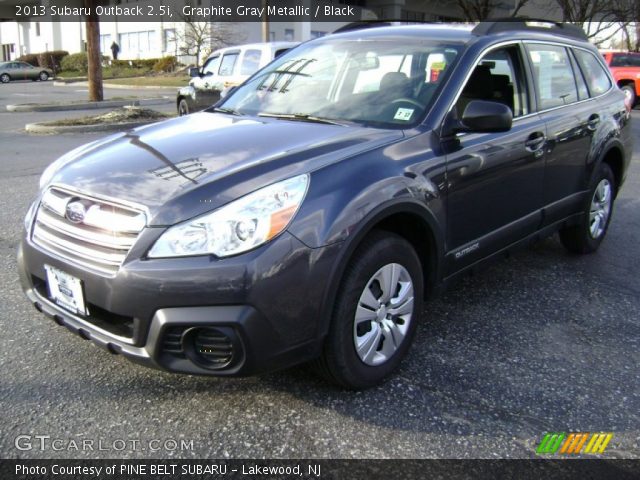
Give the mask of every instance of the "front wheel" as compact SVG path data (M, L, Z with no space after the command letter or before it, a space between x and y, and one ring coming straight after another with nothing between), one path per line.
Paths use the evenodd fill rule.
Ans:
M0 76L0 82L3 83L8 83L11 81L11 77L7 74L6 73L1 75Z
M370 235L357 250L347 268L334 309L332 321L321 358L317 362L318 369L327 379L347 388L356 389L371 387L380 383L398 366L410 347L422 308L423 288L423 275L420 260L410 243L395 234L379 231Z
M190 114L188 102L184 99L181 99L178 106L178 112L179 116L182 116Z
M599 168L592 182L587 204L582 218L579 224L560 230L560 239L565 248L573 253L586 254L595 252L606 235L610 221L615 197L616 187L615 179L610 167L606 163L602 163Z

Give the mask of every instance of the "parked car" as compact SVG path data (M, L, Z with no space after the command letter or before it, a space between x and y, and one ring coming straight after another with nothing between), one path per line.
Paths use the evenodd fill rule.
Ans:
M633 107L637 103L637 99L640 94L640 53L634 52L603 52L603 56L613 75L616 84L620 87L627 97L628 103Z
M18 262L23 290L37 309L85 339L142 364L175 372L209 375L247 375L312 361L325 377L348 388L365 388L379 383L397 367L408 352L427 299L460 276L557 231L567 250L584 255L598 250L612 219L614 201L624 182L632 151L630 112L602 57L580 29L565 24L481 23L471 31L437 26L396 26L349 31L310 41L286 52L209 110L116 134L81 147L61 157L43 172L39 194L26 215ZM430 328L428 310L420 328Z
M240 84L265 65L297 44L293 42L273 42L269 43L260 43L224 48L213 52L206 60L201 68L193 67L190 71L191 79L188 86L182 88L178 91L176 104L179 115L185 115L195 111L202 110L214 104L220 100L222 92Z
M29 79L34 81L38 80L45 81L54 76L54 73L51 69L33 66L25 62L13 61L0 63L0 83L8 83L14 80L27 80Z

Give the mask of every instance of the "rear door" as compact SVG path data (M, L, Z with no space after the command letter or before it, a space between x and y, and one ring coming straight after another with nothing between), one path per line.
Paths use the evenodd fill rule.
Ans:
M481 133L459 134L447 156L448 211L447 238L448 247L447 262L448 273L452 273L534 232L540 224L545 155L545 125L543 120L532 111L532 100L522 46L519 42L490 51L482 58L467 81L454 107L460 116L470 101L485 100L503 103L510 107L514 117L512 129L504 133Z
M585 80L573 56L571 49L563 45L528 43L526 47L533 74L539 114L546 124L548 140L548 154L546 158L543 199L545 207L545 226L560 220L580 210L586 183L586 164L596 130L600 121L599 104L589 94Z

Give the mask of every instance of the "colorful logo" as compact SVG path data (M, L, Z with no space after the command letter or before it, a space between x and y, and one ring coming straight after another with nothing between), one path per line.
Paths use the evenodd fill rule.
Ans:
M613 433L546 433L543 437L536 451L537 454L578 454L582 453L593 454L602 454L613 437Z

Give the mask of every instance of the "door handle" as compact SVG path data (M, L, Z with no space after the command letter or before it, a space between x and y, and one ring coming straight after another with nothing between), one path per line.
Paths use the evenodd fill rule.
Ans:
M541 132L536 132L531 134L525 143L525 147L528 151L533 152L540 152L546 143L546 136Z
M589 117L589 118L587 122L587 126L588 130L592 131L596 130L598 125L600 122L600 117L598 114L594 114Z

